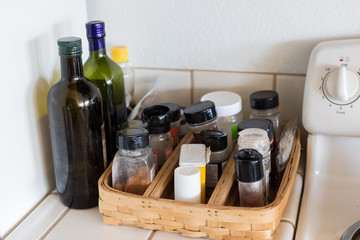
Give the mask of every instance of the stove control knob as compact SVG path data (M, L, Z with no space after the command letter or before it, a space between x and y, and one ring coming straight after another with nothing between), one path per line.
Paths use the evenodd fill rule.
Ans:
M355 95L358 90L359 86L359 81L357 75L353 72L348 70L346 66L342 65L337 71L335 71L329 75L325 82L325 91L326 95L340 103L346 103L349 99Z

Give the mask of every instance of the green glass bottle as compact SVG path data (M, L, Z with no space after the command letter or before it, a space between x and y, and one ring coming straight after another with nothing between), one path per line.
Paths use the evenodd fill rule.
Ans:
M127 118L127 114L124 83L122 70L116 63L107 56L105 46L105 24L101 21L91 21L86 24L87 39L88 37L89 45L90 55L84 65L84 69L85 77L97 86L100 90L103 100L103 104L105 127L107 164L109 165L117 151L116 142L116 136L117 130L119 130L122 123L126 122Z
M102 102L101 93L94 84L84 78L81 56L82 52L81 39L76 37L59 38L58 43L61 62L61 79L49 90L47 101L55 174L57 191L63 204L68 207L79 209L89 208L98 205L98 187L97 182L104 170L103 141L104 123L102 115Z

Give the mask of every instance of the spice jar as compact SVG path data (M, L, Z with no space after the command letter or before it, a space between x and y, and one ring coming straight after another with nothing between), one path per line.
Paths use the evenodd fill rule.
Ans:
M264 176L265 181L266 193L266 203L270 203L270 184L271 162L271 152L269 139L267 134L265 130L257 128L249 128L243 130L239 132L238 143L238 150L245 149L249 148L257 150L262 156L263 170L265 177Z
M264 118L269 119L273 122L274 134L277 142L280 136L280 122L279 99L278 94L276 91L272 90L262 90L264 91L259 91L255 92L250 95L250 100L252 111L250 115L250 118Z
M192 166L197 167L200 169L201 181L201 203L205 203L206 191L206 165L209 163L210 159L210 154L211 152L209 148L206 148L204 144L183 144L180 149L179 166Z
M180 106L178 104L172 103L163 103L159 104L165 106L169 108L170 120L170 133L172 136L174 145L174 149L176 147L179 141L179 134L181 118Z
M220 178L225 167L227 162L227 135L225 132L214 130L204 130L200 132L202 142L206 147L210 147L211 152L210 157L210 162L206 166L206 196L210 197L217 183Z
M262 155L257 151L253 149L243 149L238 151L234 156L236 179L238 183L240 206L245 207L259 207L264 206L266 202L265 187L263 184L263 180L264 176L263 170Z
M237 124L241 121L243 117L242 110L242 105L241 96L233 92L227 91L216 91L208 93L201 97L201 101L209 100L214 102L217 115L218 123L219 130L227 133L228 141L227 145L229 146L228 151L229 156L236 144L237 138L238 137Z
M125 128L117 132L117 144L118 150L114 158L112 168L112 187L118 190L141 195L143 194L152 181L155 175L155 169L156 167L154 157L151 148L149 148L149 134L147 130L142 128Z
M197 203L201 203L201 173L199 168L192 166L180 166L175 169L174 174L174 199L179 201L183 201Z
M172 152L173 150L173 144L172 137L170 133L170 121L169 108L165 106L159 105L154 105L148 107L143 110L142 115L142 120L148 124L150 136L150 146L154 153L157 165L157 170L160 170L163 165Z
M217 115L213 101L204 101L202 102L198 102L193 104L189 106L184 109L184 113L188 126L192 132L194 136L194 143L201 143L201 139L200 132L203 130L218 130L217 119Z

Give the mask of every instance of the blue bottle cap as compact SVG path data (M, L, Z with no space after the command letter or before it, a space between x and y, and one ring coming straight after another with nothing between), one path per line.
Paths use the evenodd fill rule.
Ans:
M86 28L87 38L98 38L105 37L105 23L102 21L94 20L96 21L90 21L86 23Z

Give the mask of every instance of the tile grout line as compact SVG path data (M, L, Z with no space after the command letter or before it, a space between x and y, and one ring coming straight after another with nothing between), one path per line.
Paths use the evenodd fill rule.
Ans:
M45 239L46 237L55 227L64 217L70 210L70 208L67 208L47 229L41 236L39 239Z
M273 77L273 90L275 90L276 92L277 88L276 90L277 82L277 74L274 74Z
M194 102L194 72L192 69L190 72L190 103L193 104Z
M157 231L158 230L152 230L152 231L149 236L147 240L152 240L154 236Z

